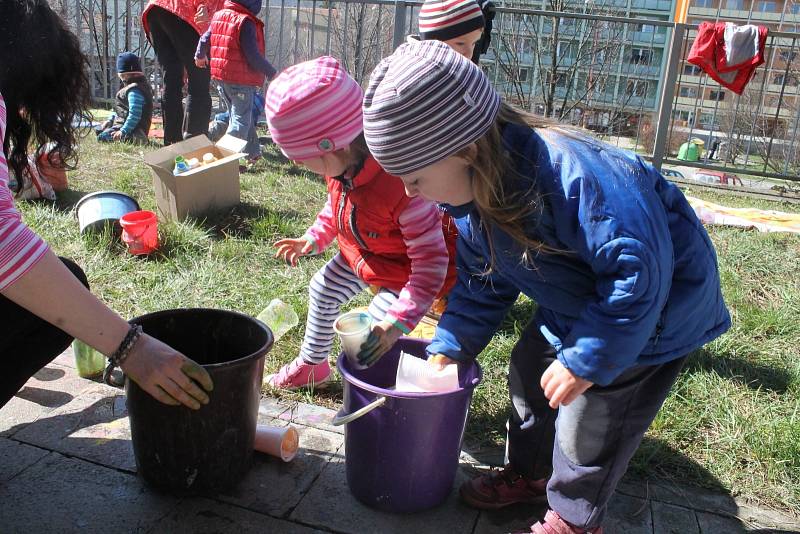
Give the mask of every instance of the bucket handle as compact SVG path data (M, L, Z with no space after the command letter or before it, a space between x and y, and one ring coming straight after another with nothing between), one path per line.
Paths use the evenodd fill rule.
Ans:
M352 422L385 403L387 399L384 395L375 400L352 413L348 414L343 413L344 408L340 409L332 421L332 426L340 426Z

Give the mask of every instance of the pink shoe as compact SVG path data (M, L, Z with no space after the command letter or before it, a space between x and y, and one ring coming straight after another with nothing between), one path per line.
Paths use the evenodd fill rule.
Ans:
M311 364L304 361L301 356L299 356L282 367L278 372L267 377L267 383L274 388L291 390L307 388L316 389L326 388L331 376L331 369L327 359L318 364Z
M531 526L530 532L534 534L602 534L603 530L601 526L588 529L577 527L565 521L553 510L548 510L543 520Z

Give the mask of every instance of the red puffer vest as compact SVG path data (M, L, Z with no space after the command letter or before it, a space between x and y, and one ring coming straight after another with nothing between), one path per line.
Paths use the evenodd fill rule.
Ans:
M222 9L216 12L210 24L211 35L210 44L210 63L211 77L222 82L261 87L265 81L265 77L263 73L251 69L247 62L240 44L239 36L241 27L245 20L252 20L256 25L256 33L259 51L263 57L265 53L264 28L263 22L242 6L230 0L226 0Z
M142 14L142 24L149 41L149 26L147 20L147 15L153 7L159 7L173 14L192 26L198 33L198 37L204 33L208 27L208 22L199 24L194 21L197 10L200 5L204 5L210 19L218 9L221 8L222 0L150 0Z
M389 174L370 156L366 160L362 169L354 178L351 186L336 178L326 177L327 186L331 201L340 252L357 275L366 283L399 292L407 283L411 270L411 264L400 228L399 219L411 199L406 196L403 182L397 177ZM437 296L448 294L456 279L455 259L456 227L450 216L443 213L443 231L449 255L448 270L444 286Z

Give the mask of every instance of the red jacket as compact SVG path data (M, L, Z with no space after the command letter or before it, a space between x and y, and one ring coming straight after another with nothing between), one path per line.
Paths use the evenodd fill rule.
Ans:
M326 177L333 222L340 251L354 272L366 283L399 292L408 281L411 270L411 264L400 228L399 219L411 199L406 196L402 181L383 170L373 157L368 157L362 170L354 177L351 188L338 179ZM455 259L456 228L449 215L443 216L443 231L449 255L448 269L444 285L437 296L443 296L452 288L456 278ZM374 199L383 199L379 203Z
M159 7L175 15L192 26L198 32L198 36L204 33L208 27L208 23L198 24L194 21L197 10L200 5L205 5L209 20L220 7L222 4L222 0L150 0L142 14L142 24L145 32L149 40L149 29L147 21L147 15L151 8L155 6Z
M264 83L265 77L263 73L251 69L241 48L239 36L242 25L247 20L253 21L256 25L256 33L260 55L265 56L264 26L263 22L244 7L230 0L226 0L222 9L215 13L210 25L211 37L210 61L211 77L216 80L228 83L261 87Z

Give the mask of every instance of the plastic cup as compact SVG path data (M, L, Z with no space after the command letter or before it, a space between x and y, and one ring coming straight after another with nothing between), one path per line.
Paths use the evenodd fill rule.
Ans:
M367 340L372 328L372 318L368 313L360 311L349 312L339 316L334 323L333 329L339 336L342 347L342 349L354 368L359 369L364 369L367 367L359 363L357 356L361 349L362 344Z
M299 318L293 308L288 304L276 298L271 301L267 307L258 314L257 319L265 323L272 330L274 338L276 342L288 331L298 324Z
M101 353L79 340L75 339L72 344L73 351L75 359L76 369L79 375L84 378L90 378L98 376L102 374L106 365L106 359Z
M257 451L281 458L285 462L291 461L295 456L299 448L299 435L295 426L278 427L258 425L256 429L254 448Z

